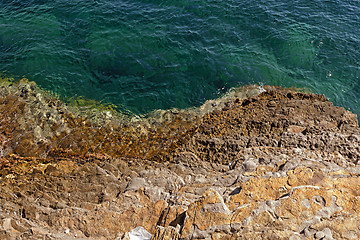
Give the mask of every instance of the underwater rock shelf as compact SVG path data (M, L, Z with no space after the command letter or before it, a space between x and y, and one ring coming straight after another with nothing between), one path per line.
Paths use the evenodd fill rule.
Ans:
M24 80L17 84L3 83L0 92L0 139L1 143L0 174L0 239L129 239L128 231L142 225L151 234L153 239L360 239L360 167L360 131L356 115L340 107L333 106L324 96L275 87L251 87L208 102L198 109L157 111L143 118L128 116L119 116L113 111L88 109L79 111L42 91L34 84Z

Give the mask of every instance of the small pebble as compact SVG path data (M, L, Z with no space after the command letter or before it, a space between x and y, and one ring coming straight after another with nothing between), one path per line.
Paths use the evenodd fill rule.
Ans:
M329 228L324 228L322 232L325 234L327 240L328 239L333 239L331 229Z
M316 233L315 236L316 239L321 239L325 237L325 236L324 232L320 231Z

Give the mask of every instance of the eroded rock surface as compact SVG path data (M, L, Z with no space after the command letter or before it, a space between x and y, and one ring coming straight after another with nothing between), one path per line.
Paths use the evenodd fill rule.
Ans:
M23 155L5 141L1 158L0 183L0 239L127 239L126 233L138 226L142 226L153 235L152 240L184 239L360 239L360 132L356 116L342 108L334 106L322 96L291 91L273 87L265 87L265 91L258 96L245 99L234 98L229 99L213 112L206 114L181 130L179 135L166 139L162 136L159 141L153 138L151 144L155 144L151 156L141 153L129 156L129 151L110 151L111 145L89 151L77 151L79 145L64 144L60 155L58 149L49 154L37 150ZM7 118L13 124L3 124L2 138L18 140L16 128L20 123L12 119L28 108L26 100L14 98L8 93L3 93L2 108L6 112L2 116L2 124ZM54 121L66 123L58 135L82 133L82 141L86 142L91 123L84 123L84 131L71 129L74 123L67 122L66 113L59 110L63 108L57 104L57 113L53 112ZM42 128L44 122L39 128L23 125L33 133L29 138L31 145L36 143L33 139L41 137L45 140L38 145L51 146L51 140L58 141L56 135L44 135ZM122 144L129 147L144 143L143 138L136 142L136 137L121 138ZM6 100L15 106L24 106L19 110L5 109ZM179 127L184 121L166 125ZM112 143L121 135L114 133ZM167 151L158 151L163 143ZM20 145L21 151L25 151L25 145ZM80 135L70 138L80 140ZM100 141L92 136L90 141ZM188 123L195 119L191 118L184 122ZM94 131L103 132L94 126ZM158 153L162 158L153 158ZM51 111L51 107L47 106L46 111ZM140 150L147 149L141 144ZM49 126L55 122L47 121ZM142 128L146 132L150 129Z

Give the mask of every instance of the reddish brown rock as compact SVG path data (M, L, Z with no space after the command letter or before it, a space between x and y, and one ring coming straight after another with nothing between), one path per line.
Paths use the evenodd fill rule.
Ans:
M230 211L224 202L222 197L219 193L212 189L210 189L198 200L191 204L186 212L186 215L184 223L181 234L181 238L191 239L192 238L196 238L203 234L207 235L204 231L208 230L210 227L214 227L226 225L230 225Z
M356 116L342 108L333 106L324 96L302 93L275 87L253 88L244 93L234 92L221 99L208 101L200 108L187 111L177 110L152 112L147 119L119 120L108 112L101 112L80 116L80 112L73 112L69 107L38 89L35 85L25 81L0 89L0 131L0 239L126 239L130 230L142 226L153 235L152 240L164 239L360 239L359 223L360 193L360 132ZM249 97L243 100L242 95Z
M178 240L179 238L179 234L178 232L179 230L171 226L166 227L166 228L159 226L157 226L157 227L154 234L151 239L162 240Z

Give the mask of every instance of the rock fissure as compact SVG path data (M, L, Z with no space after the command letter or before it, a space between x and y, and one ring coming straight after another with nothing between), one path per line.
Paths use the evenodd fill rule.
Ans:
M229 98L216 104L209 102L202 107L206 113L197 110L195 115L182 111L159 111L146 121L139 119L133 124L129 122L120 124L108 114L101 113L90 120L78 114L73 114L62 102L38 94L36 86L25 82L0 92L0 138L1 142L0 175L0 239L129 239L128 232L138 226L142 226L153 235L153 240L184 239L360 239L360 210L360 132L356 116L342 108L333 106L324 96L265 86L265 92L247 99ZM217 107L213 112L207 108L212 104Z

